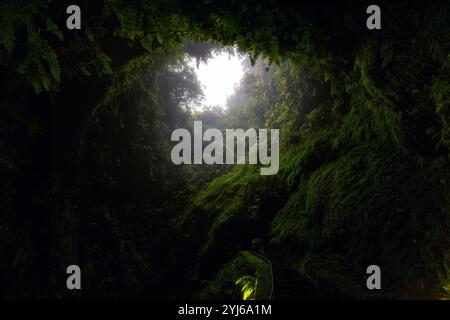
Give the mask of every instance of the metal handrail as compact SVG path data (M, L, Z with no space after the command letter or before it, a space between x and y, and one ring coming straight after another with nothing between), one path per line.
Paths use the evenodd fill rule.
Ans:
M249 250L247 251L254 255L263 260L268 264L270 268L271 284L270 298L268 299L272 300L273 298L274 284L273 267L271 262L268 258L257 252L252 250Z

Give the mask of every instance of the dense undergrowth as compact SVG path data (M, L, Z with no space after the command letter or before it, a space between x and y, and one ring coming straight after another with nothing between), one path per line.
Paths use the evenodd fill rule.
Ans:
M293 269L309 280L323 298L436 298L443 294L443 287L449 285L450 233L449 173L450 121L450 7L447 3L411 1L383 2L383 30L371 32L364 27L365 5L355 1L290 5L277 1L132 1L109 0L82 4L85 19L81 31L64 30L66 1L55 3L36 1L5 1L0 4L1 132L0 145L1 199L0 236L0 295L9 298L102 297L237 298L242 294L236 282L246 275L261 283L254 258L243 253L258 239L260 248L276 267ZM260 176L257 166L215 167L176 167L170 161L170 131L178 127L192 128L192 120L213 115L211 126L244 128L255 127L279 128L281 133L280 173L272 177ZM186 53L203 61L218 47L235 45L253 61L234 97L230 98L227 113L219 116L211 110L196 114L191 109L202 95L197 80L185 60ZM83 267L84 292L74 293L65 290L65 266L76 262ZM365 290L365 268L374 263L383 269L383 291L373 294Z

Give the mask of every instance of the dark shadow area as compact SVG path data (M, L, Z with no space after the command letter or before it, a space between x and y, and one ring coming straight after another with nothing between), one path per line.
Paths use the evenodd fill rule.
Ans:
M118 1L3 1L0 6L0 297L6 299L139 299L444 299L449 297L450 219L450 19L450 5L446 2L382 1L382 30L367 30L367 3L357 1L316 2L295 5L281 1ZM279 171L274 175L260 175L260 165L174 164L171 158L173 130L184 128L194 134L194 121L202 121L204 129L279 129ZM225 106L201 105L205 94L190 59L205 63L216 53L235 49L244 56L244 75ZM83 12L81 30L66 29L66 6L77 3ZM67 290L67 266L78 265L82 272L82 290ZM367 290L367 269L372 264L382 269L382 290Z

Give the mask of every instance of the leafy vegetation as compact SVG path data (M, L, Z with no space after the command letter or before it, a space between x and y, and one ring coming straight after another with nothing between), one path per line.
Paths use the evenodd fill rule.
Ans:
M260 259L247 252L256 240L277 270L293 269L307 279L324 298L435 298L448 295L450 247L450 75L450 7L448 3L411 1L383 2L383 26L381 31L367 31L363 20L366 6L356 1L286 5L279 1L132 1L110 0L82 3L83 29L75 31L65 29L65 9L71 2L6 1L0 3L0 111L0 200L0 296L8 298L90 298L94 297L207 298L239 298L259 297L261 286L266 286L267 272ZM170 160L170 132L176 128L192 128L193 119L201 119L206 126L220 128L279 128L281 133L280 172L274 176L260 176L257 166L174 166ZM202 90L187 57L206 62L213 52L236 45L249 59L244 77L225 110L212 106L200 112L192 109L202 98ZM364 286L365 268L372 263L382 266L384 291L369 294ZM83 292L69 292L65 287L67 265L79 264L83 271Z
M258 257L247 251L242 251L237 254L237 256L223 265L218 273L214 277L210 283L197 293L197 298L204 299L226 299L239 300L270 299L272 282L271 282L270 269L265 262L261 261Z

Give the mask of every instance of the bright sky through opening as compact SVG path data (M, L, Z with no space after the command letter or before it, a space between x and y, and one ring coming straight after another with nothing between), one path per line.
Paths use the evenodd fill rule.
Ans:
M198 69L196 66L195 59L191 59L190 63L194 68L201 83L205 97L203 104L205 106L219 105L225 108L226 104L227 96L231 95L234 91L234 87L239 84L239 82L243 75L243 69L241 63L243 58L236 55L231 55L225 52L221 52L218 54L213 54L213 57L209 59L206 64L201 62Z

